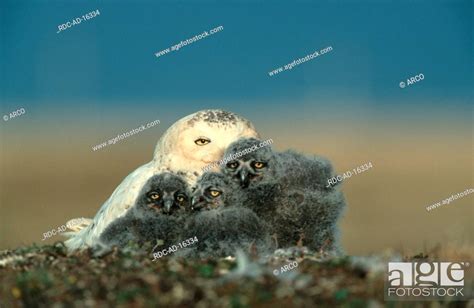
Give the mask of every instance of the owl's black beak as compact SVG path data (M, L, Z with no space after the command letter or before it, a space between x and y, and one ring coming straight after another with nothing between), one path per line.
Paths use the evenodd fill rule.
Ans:
M165 200L164 203L164 212L168 214L171 213L171 209L172 209L174 203L173 200Z
M240 184L242 188L247 188L249 186L250 182L250 180L249 171L245 169L241 169L240 173L239 171L240 179Z
M201 194L193 196L192 201L192 210L199 210L204 206L205 202L204 197Z

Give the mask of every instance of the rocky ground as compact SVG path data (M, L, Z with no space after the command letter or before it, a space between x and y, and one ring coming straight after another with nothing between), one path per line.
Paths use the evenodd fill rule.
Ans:
M0 307L230 307L438 307L474 307L474 302L384 302L384 277L387 260L402 259L394 255L362 258L346 257L331 258L318 254L310 253L302 248L276 251L272 256L264 258L248 257L242 254L236 257L216 260L194 260L165 257L153 261L152 256L141 253L139 249L131 249L124 252L114 251L100 258L93 257L90 250L69 255L61 242L54 245L24 247L13 250L0 252ZM420 255L413 258L426 258Z

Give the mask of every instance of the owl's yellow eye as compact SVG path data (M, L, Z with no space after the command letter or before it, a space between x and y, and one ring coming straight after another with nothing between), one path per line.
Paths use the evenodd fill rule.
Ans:
M177 201L179 202L183 202L185 199L186 198L182 195L178 195L176 198Z
M207 138L203 137L201 137L199 138L194 141L196 145L201 146L205 145L211 142L211 140Z
M230 169L234 169L237 168L239 164L236 162L229 162L227 165L227 167L232 168Z
M149 197L154 200L156 200L160 198L160 196L157 192L153 192L149 194Z
M254 166L256 169L260 169L264 167L266 165L262 162L256 162L255 161Z
M210 190L210 194L212 197L216 197L222 194L220 193L222 192L215 190Z

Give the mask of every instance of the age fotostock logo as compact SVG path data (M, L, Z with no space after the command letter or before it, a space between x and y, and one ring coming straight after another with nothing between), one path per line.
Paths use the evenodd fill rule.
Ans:
M426 300L447 298L460 300L469 298L470 293L465 284L465 275L470 266L470 262L388 262L388 269L387 278L385 282L385 300Z

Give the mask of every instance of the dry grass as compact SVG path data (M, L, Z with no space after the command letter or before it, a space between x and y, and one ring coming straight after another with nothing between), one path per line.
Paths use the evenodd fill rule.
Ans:
M391 307L467 307L470 302L384 302L383 295L384 270L378 271L392 253L377 261L368 258L365 266L359 266L349 257L329 258L302 250L277 254L262 261L250 260L244 265L229 259L209 260L189 260L170 257L151 262L151 256L141 253L137 247L125 252L115 251L101 258L93 258L89 251L69 255L60 242L53 246L25 247L2 253L0 271L0 307L79 307L279 307L378 307L387 305ZM421 252L416 258L467 258L472 260L472 250L458 250L444 249L430 255ZM299 263L297 268L276 276L272 271L295 260ZM148 251L146 246L142 251Z

